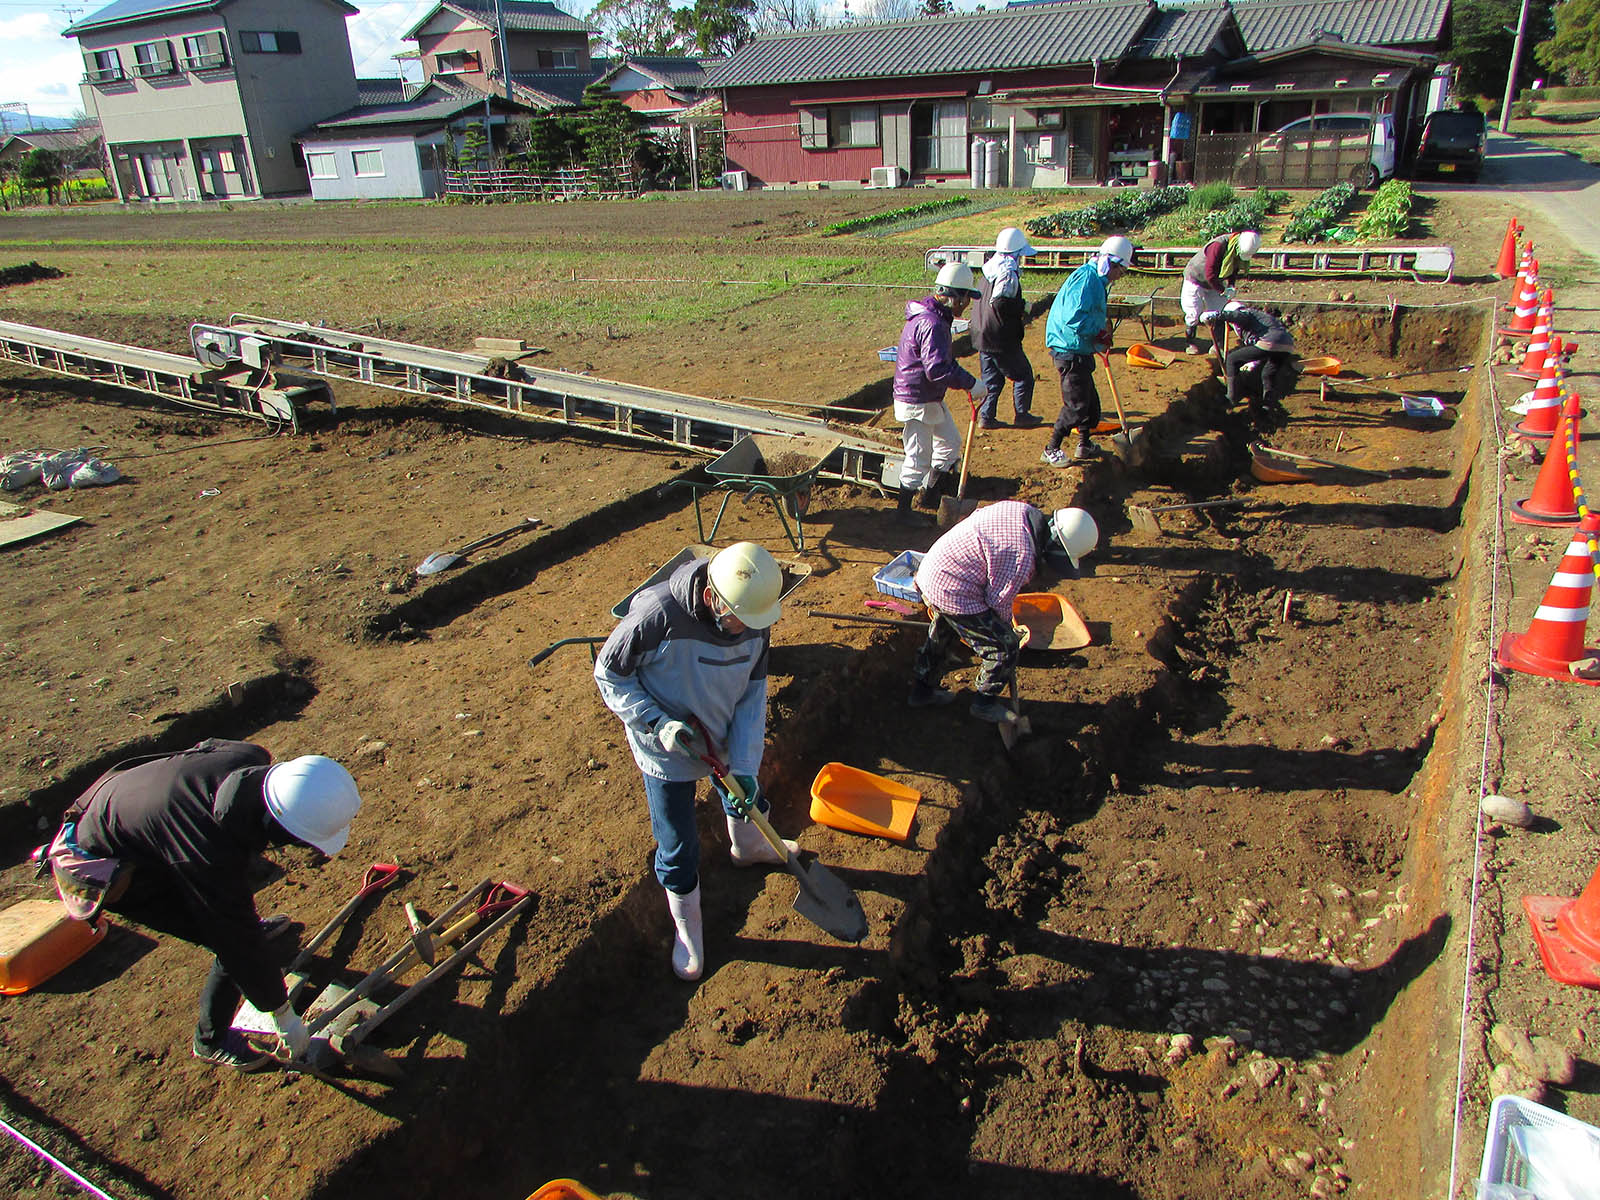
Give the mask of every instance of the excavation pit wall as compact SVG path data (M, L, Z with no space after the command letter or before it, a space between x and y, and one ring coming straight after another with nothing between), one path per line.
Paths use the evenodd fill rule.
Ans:
M599 1192L702 1197L720 1179L742 1195L1036 1193L1069 1185L1093 1195L1232 1195L1295 1196L1352 1179L1392 1195L1433 1194L1451 999L1448 786L1463 715L1455 666L1471 639L1459 614L1478 592L1469 545L1478 403L1469 395L1455 426L1413 427L1363 399L1332 417L1303 390L1286 445L1330 455L1337 436L1370 466L1404 455L1398 479L1379 486L1254 488L1236 432L1199 434L1217 385L1173 375L1171 404L1150 432L1175 473L1159 481L1175 501L1237 490L1257 508L1158 540L1135 534L1117 514L1148 496L1115 460L1068 478L1022 461L993 471L1038 504L1088 503L1109 536L1090 577L1066 584L1098 643L1057 663L1025 661L1021 692L1037 733L1011 754L960 705L919 715L901 704L918 633L837 626L804 610L856 611L880 562L890 509L861 489L823 489L815 505L817 574L796 593L775 642L767 782L779 823L861 894L873 931L860 947L835 945L789 910L794 884L730 869L719 815L702 805L709 978L688 989L666 971L667 915L649 871L637 779L613 720L598 707L580 646L527 673L526 654L561 636L606 631L615 587L585 592L584 541L647 566L693 537L694 516L650 488L558 524L570 533L346 614L352 652L393 664L389 684L450 716L500 699L520 724L582 723L591 741L503 751L494 761L521 811L495 799L492 783L375 777L416 800L375 809L373 850L405 859L428 889L492 874L535 884L538 907L456 984L440 985L381 1038L409 1074L399 1086L222 1080L235 1105L256 1106L270 1131L239 1194L458 1196L464 1178L482 1195L525 1195L546 1178L574 1173ZM925 792L909 846L806 828L809 780L831 758L885 772ZM303 675L322 689L293 713L241 704L226 732L281 743L290 723L371 733L365 715L335 727L326 706L358 700L313 662ZM476 638L500 645L504 680L466 702L431 683L453 646ZM1376 373L1391 331L1380 321L1324 346ZM149 1143L90 1137L148 1180L172 1178ZM735 507L731 535L774 538L770 505ZM594 863L567 870L584 838ZM312 913L344 898L325 886Z
M918 632L850 631L791 612L775 648L772 738L763 774L784 826L799 824L817 764L835 758L919 782L927 792L911 850L824 832L807 846L861 893L875 932L861 948L834 945L786 909L794 887L781 877L761 885L719 864L720 819L703 812L710 977L691 992L663 967L668 928L658 889L647 877L625 891L447 1089L426 1102L419 1127L462 1123L465 1096L481 1096L467 1139L440 1143L396 1131L340 1167L319 1194L351 1194L405 1182L415 1195L448 1195L469 1160L506 1195L584 1163L594 1188L652 1196L703 1194L706 1178L738 1178L741 1193L793 1197L843 1187L864 1194L1034 1193L1068 1183L1105 1195L1229 1195L1296 1196L1358 1182L1389 1195L1433 1194L1446 1160L1455 989L1452 803L1466 721L1463 667L1482 597L1473 491L1481 398L1469 390L1458 423L1417 454L1412 426L1382 426L1413 453L1398 496L1360 489L1249 488L1270 514L1152 545L1127 535L1073 592L1108 641L1062 667L1024 666L1022 692L1037 733L1008 755L992 731L960 717L936 723L899 705ZM1207 496L1237 479L1243 447L1225 436L1198 456L1176 453L1174 484ZM1216 400L1203 381L1181 395L1151 439L1181 446ZM1110 461L1075 486L1085 504L1127 485L1124 468ZM1352 359L1394 340L1389 323L1345 323ZM796 605L839 608L821 577L796 596ZM1414 319L1411 346L1455 333ZM539 1080L502 1112L505 1079Z

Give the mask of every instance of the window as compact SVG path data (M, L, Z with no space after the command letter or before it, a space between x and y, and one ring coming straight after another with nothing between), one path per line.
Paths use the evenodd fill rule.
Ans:
M436 56L436 73L445 75L480 71L481 60L476 52L461 50L442 53Z
M169 41L161 40L134 45L134 72L141 77L155 77L173 74L176 70Z
M287 31L240 31L240 47L247 53L266 53L299 54L301 50L300 39L297 32Z
M376 177L381 177L385 175L383 151L375 149L359 150L353 152L354 171L357 178Z
M125 78L121 65L119 52L115 49L88 52L84 57L87 81L96 84L119 81Z
M562 70L575 70L579 67L577 49L567 48L565 49L554 49L551 53L551 65L553 69Z
M913 170L920 171L960 173L967 171L967 117L965 101L918 101L912 107L911 119Z
M221 31L202 34L185 36L182 40L184 66L190 70L213 69L227 65L226 43Z
M338 177L337 160L336 155L331 152L305 152L305 158L306 166L311 179L334 179Z
M828 143L830 147L846 148L851 147L870 147L879 145L878 112L877 105L837 107L828 109Z

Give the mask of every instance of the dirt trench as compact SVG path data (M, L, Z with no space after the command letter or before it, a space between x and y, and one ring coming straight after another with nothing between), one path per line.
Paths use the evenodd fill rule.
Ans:
M1105 542L1089 577L1063 585L1088 618L1097 644L1060 662L1025 659L1022 692L1038 733L1011 755L963 709L922 717L899 704L918 634L836 626L805 611L856 607L886 552L887 507L855 488L820 488L813 499L818 571L795 596L774 644L771 743L762 774L785 833L803 827L811 777L830 758L914 781L926 797L907 846L809 829L802 842L861 893L875 931L861 947L836 946L788 910L793 883L730 869L717 815L702 812L710 973L692 990L665 971L666 917L635 822L637 780L575 648L538 673L507 675L496 703L537 732L561 711L591 732L547 745L525 736L474 768L466 744L396 771L361 854L395 845L390 829L443 782L467 831L418 865L475 876L492 866L538 886L539 908L483 966L395 1027L386 1043L412 1074L395 1090L297 1080L256 1101L246 1079L235 1100L300 1132L350 1125L271 1152L236 1188L208 1175L208 1194L421 1195L524 1196L546 1178L573 1174L601 1193L650 1196L866 1194L1143 1196L1422 1194L1438 1162L1437 1013L1453 968L1441 952L1452 925L1438 822L1463 721L1452 672L1475 599L1469 556L1477 396L1445 375L1416 382L1462 405L1458 423L1417 426L1359 398L1329 403L1303 383L1290 433L1300 450L1402 464L1384 483L1260 486L1249 480L1243 427L1219 405L1215 382L1189 374L1159 384L1163 410L1148 424L1141 477L1112 460L1069 478L1029 464L1033 452L996 439L976 484L1049 506L1078 501L1100 515ZM297 722L367 746L372 715L328 713L358 697L331 657L335 643L370 661L367 678L473 663L520 671L504 648L595 629L628 567L596 580L586 544L636 562L695 527L662 487L685 464L661 458L647 487L564 513L555 530L507 558L371 604L343 602L320 645L285 631L304 668L290 712L252 693L231 703L229 730L277 741ZM1464 322L1406 313L1403 332L1377 316L1319 330L1324 344L1374 374L1473 352ZM1130 529L1120 505L1228 495L1246 502L1153 540ZM375 421L366 434L317 434L325 447L407 462L408 438L387 439ZM149 1150L128 1152L153 1194L191 1194ZM770 538L777 526L759 504L741 505L723 535ZM299 590L325 604L341 579L332 556ZM393 586L404 560L378 560L361 574ZM390 764L417 749L390 735Z

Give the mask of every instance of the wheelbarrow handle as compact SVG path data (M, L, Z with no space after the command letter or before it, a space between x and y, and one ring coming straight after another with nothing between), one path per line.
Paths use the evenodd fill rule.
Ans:
M559 640L549 645L529 659L527 665L531 668L542 662L557 650L568 645L579 644L586 644L590 646L592 655L594 654L593 647L603 644L607 639L606 637L573 637Z

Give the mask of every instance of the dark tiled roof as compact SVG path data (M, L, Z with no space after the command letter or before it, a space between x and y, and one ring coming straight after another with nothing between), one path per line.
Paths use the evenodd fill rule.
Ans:
M592 73L567 71L563 72L512 73L514 98L518 103L537 108L577 107L581 104L585 88L598 77Z
M521 32L598 32L597 27L571 15L546 0L499 0L506 30ZM496 24L494 0L443 0L423 16L404 36L404 40L414 40L419 30L427 24L440 9L447 9L480 22L493 30Z
M965 13L878 24L865 23L776 35L753 41L707 73L705 87L735 87L843 80L917 77L986 71L1018 70L1124 57L1152 11L1154 0L1087 0L1083 2L1029 5L993 12Z
M304 140L324 140L328 137L377 127L394 126L430 126L446 124L462 113L479 109L485 99L480 92L475 96L449 93L440 88L428 87L410 101L364 104L323 121L301 135Z
M40 130L26 131L0 136L0 152L15 142L33 149L42 149L69 156L78 154L95 142L99 136L98 130L92 127L84 129Z
M666 87L695 89L703 86L708 68L716 66L726 60L719 58L709 58L705 59L682 56L629 56L616 61L608 75L630 67L655 79Z
M1232 7L1249 51L1258 53L1311 42L1319 33L1337 33L1345 42L1392 46L1433 45L1445 35L1451 0L1241 0Z
M403 103L406 99L406 81L399 77L383 77L379 78L360 78L356 80L360 107L389 103Z
M1184 57L1193 58L1204 54L1228 22L1229 10L1225 3L1160 11L1142 33L1133 51L1137 57L1147 59Z

